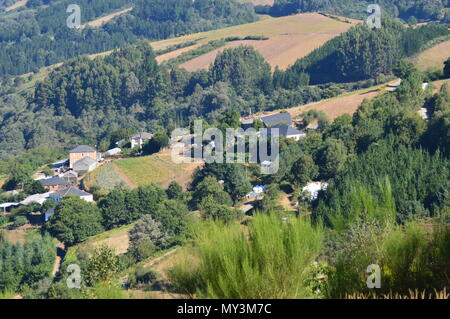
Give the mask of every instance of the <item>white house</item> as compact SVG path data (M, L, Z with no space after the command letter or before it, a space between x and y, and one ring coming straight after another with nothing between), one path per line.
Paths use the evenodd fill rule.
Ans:
M312 183L308 183L304 188L303 186L302 192L308 192L309 196L309 199L312 201L316 199L317 199L318 195L321 190L326 190L328 186L328 183L323 182L310 182Z
M42 205L46 200L50 198L50 197L54 192L52 191L50 192L45 193L41 194L36 194L29 196L19 203L22 205L28 205L32 203L37 203Z
M118 148L114 148L109 150L105 152L105 156L113 156L121 153L121 149L117 147Z
M130 137L131 148L135 148L136 147L140 149L142 149L143 145L149 140L153 138L153 134L145 132L141 132L133 135Z
M63 190L58 191L51 194L50 198L54 199L56 202L60 202L64 197L72 195L77 196L87 202L94 202L93 195L91 194L74 187L70 187Z

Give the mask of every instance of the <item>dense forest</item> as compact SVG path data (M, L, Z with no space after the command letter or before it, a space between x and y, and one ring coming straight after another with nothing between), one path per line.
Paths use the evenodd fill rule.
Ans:
M368 5L374 3L370 1L350 0L275 0L273 7L259 7L256 11L263 12L267 12L277 16L305 12L323 11L328 13L361 19L367 16L366 12ZM439 20L443 18L444 14L443 9L450 7L450 2L447 0L380 0L375 2L381 6L382 12L386 12L394 17L398 17L408 21L415 22L422 20Z
M232 25L250 22L257 20L253 7L249 4L241 4L233 0L199 0L194 2L189 0L155 0L149 1L139 0L131 1L127 0L99 1L84 0L77 2L81 9L81 24L131 5L133 10L97 28L91 28L71 29L66 26L66 20L69 14L65 11L71 0L55 2L43 1L30 1L27 10L21 11L17 14L5 14L0 17L0 76L22 74L37 70L41 67L51 65L80 55L107 51L127 44L134 43L143 38L155 40L219 28Z

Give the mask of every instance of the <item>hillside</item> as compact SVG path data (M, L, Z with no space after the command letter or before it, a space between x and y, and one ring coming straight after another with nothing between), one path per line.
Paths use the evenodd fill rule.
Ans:
M233 41L220 48L195 58L180 66L191 72L200 69L206 69L215 59L217 55L227 47L235 47L241 45L249 45L255 48L268 62L273 68L277 66L282 69L286 68L298 59L308 54L336 36L348 30L354 24L360 21L352 19L350 24L326 17L317 13L307 13L278 18L263 16L262 21L205 32L150 43L155 50L161 50L176 45L196 41L196 45L177 50L158 57L158 62L163 62L176 57L201 45L216 40L229 37L263 36L269 38L268 40L251 40Z
M447 40L436 45L424 51L420 54L414 59L415 63L420 69L424 71L430 69L434 69L438 68L441 69L443 68L443 64L450 56L450 40Z
M140 157L115 160L111 163L102 166L90 174L84 182L85 186L89 188L95 185L99 186L102 190L110 190L122 184L130 188L133 188L154 183L163 187L167 188L170 183L175 180L186 189L187 186L191 179L191 175L197 167L202 165L198 163L178 164L173 163L171 159L171 150L166 150L153 155Z

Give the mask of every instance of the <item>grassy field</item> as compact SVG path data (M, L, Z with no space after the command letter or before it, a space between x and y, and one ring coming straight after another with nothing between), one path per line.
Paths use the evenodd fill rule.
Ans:
M87 176L83 184L88 188L94 185L98 185L104 190L110 190L121 184L132 188L153 183L157 184L165 188L174 180L186 188L195 169L202 164L197 163L175 164L171 158L171 150L169 149L150 156L136 157L116 160L109 164L105 164Z
M129 246L129 242L128 231L132 228L134 224L131 224L107 231L89 238L85 241L77 245L68 248L65 258L66 261L71 261L76 259L77 253L80 248L84 249L88 249L98 247L102 245L105 245L115 250L117 255L126 253Z
M150 156L116 160L114 163L119 169L134 185L139 186L151 183L155 183L163 187L167 187L171 181L175 180L183 186L186 186L190 179L190 177L194 171L200 164L196 163L180 164L175 164L171 158L171 150L167 150Z
M197 40L197 45L205 44L210 41L228 37L264 36L269 38L269 40L259 41L238 41L229 43L225 46L234 46L242 44L251 45L260 52L273 67L277 66L283 69L294 63L297 59L306 55L327 41L348 30L353 24L339 21L321 15L317 13L307 13L278 18L266 16L261 16L261 20L253 23L246 24L194 34L150 43L155 50L161 50L171 46L192 41ZM224 48L220 48L190 61L181 66L191 71L206 68L212 63L217 55ZM159 62L163 62L170 58L173 58L189 50L185 48L172 52L168 55L159 57ZM353 23L358 23L358 20L349 20Z
M443 64L450 56L450 40L442 42L428 49L423 52L415 59L415 63L419 68L419 69L424 71L428 69L434 69L436 68L443 69L444 65Z

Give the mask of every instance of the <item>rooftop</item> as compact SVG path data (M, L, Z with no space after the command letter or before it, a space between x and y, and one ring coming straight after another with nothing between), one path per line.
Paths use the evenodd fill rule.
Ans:
M52 186L65 185L69 185L71 184L67 181L63 179L58 176L56 176L46 179L41 179L40 181L43 186Z
M81 145L69 151L69 153L81 153L96 152L96 149L90 146L86 145Z
M283 123L289 126L293 123L292 122L291 115L288 113L279 113L275 114L259 118L265 123L266 126L272 126L278 124Z
M87 196L91 195L91 194L74 187L70 187L63 190L57 191L56 193L59 197L70 196L68 195L83 196Z

